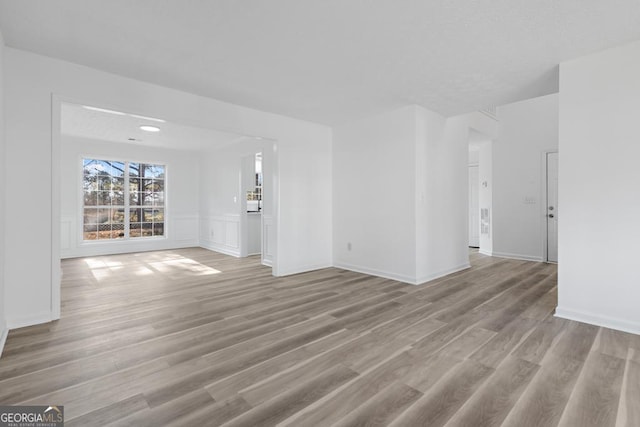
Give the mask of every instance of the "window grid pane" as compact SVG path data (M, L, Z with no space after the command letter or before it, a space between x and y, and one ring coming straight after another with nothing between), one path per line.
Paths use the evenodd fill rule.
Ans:
M160 236L164 236L165 165L161 165L93 159L83 159L83 240L105 240Z

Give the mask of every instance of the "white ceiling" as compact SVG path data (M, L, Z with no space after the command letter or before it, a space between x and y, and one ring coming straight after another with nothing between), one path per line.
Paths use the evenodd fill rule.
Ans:
M484 108L558 91L557 63L640 38L640 2L636 0L273 0L189 0L0 0L0 28L8 45L146 81L247 106L327 124L337 124L413 102L448 116Z
M68 103L62 103L61 114L61 134L84 138L122 143L128 143L165 148L196 151L212 150L250 138L241 135L214 130L146 119L124 112L117 114L87 109L85 106ZM152 133L144 131L138 128L143 125L150 125L160 128L159 132Z

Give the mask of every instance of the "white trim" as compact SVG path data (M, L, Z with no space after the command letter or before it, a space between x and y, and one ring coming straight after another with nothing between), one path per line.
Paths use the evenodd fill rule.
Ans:
M458 266L445 270L418 278L398 274L380 270L373 269L366 267L358 266L346 263L335 263L333 267L370 275L394 280L413 285L420 285L436 279L465 269L471 267L468 262Z
M52 92L50 101L51 121L51 234L51 243L50 278L50 318L46 321L60 319L61 315L61 282L62 278L61 255L61 145L61 108L62 98Z
M495 257L513 259L519 260L539 262L543 262L543 258L540 256L534 256L519 254L503 253L497 252L493 252L491 256Z
M42 313L14 319L7 319L7 329L16 329L24 327L36 325L50 322L57 319L52 318L51 313L47 312L46 313Z
M555 311L555 316L561 318L613 329L640 335L640 323L627 321L623 319L619 319L581 311L557 307Z
M86 242L75 247L61 248L61 259L130 253L160 250L167 250L199 246L200 242L198 236L199 216L191 214L175 214L169 219L167 228L171 228L174 232L172 236L155 236L136 238L125 240L109 240L90 242ZM63 216L62 224L69 223L66 228L70 231L79 229L75 226L76 218L69 216ZM190 232L177 235L175 231L179 230L181 224L188 224ZM67 238L70 242L77 233L71 233Z
M231 214L209 215L199 217L199 246L214 251L236 257L241 257L240 226L241 218L241 214ZM219 224L216 233L215 223ZM230 225L234 228L229 229Z
M273 216L263 212L261 219L261 258L262 264L273 267L276 247L273 245L274 239L275 221Z
M276 228L273 233L274 240L270 243L273 245L274 250L270 257L273 276L279 276L279 267L281 260L280 255L280 243L283 239L281 237L281 232L282 228L280 210L281 203L280 196L280 171L279 167L280 161L280 153L277 140L270 145L272 146L267 145L267 149L271 148L271 178L273 187L271 192L272 202L270 216L267 212L273 222L272 226ZM263 198L267 189L265 189L265 177L263 168ZM263 227L265 218L264 203L263 204ZM263 162L267 157L266 152L263 152ZM266 255L264 246L263 248L263 262ZM263 246L266 239L263 234Z
M5 344L8 336L9 329L7 328L5 328L0 335L0 358L1 358L4 347Z
M493 252L492 251L488 251L480 249L479 248L478 253L488 256L493 256Z
M155 251L162 251L195 247L199 246L199 242L195 239L174 241L170 241L157 239L156 242L164 243L162 245L152 246L143 244L148 242L137 242L141 244L127 244L117 245L103 245L97 244L90 247L82 247L82 252L76 251L69 251L64 253L60 259L67 259L102 256L110 255L125 254Z
M329 264L313 264L291 269L283 270L281 269L279 272L279 276L285 276L303 273L333 267Z
M200 247L206 249L216 252L235 257L240 258L240 249L232 249L228 247L208 242L200 242Z
M77 199L76 240L75 247L81 251L83 246L119 244L123 242L150 240L169 240L171 231L170 219L172 215L169 214L168 195L170 191L170 186L169 181L170 175L169 168L166 161L145 161L124 157L108 155L109 159L102 155L87 154L88 152L84 151L85 154L78 154L77 179L76 187L77 189ZM120 205L124 211L124 238L118 239L84 240L84 209L88 206L84 206L84 160L93 160L109 162L121 162L124 166L123 174L124 184L123 192L124 198L124 205ZM130 163L159 166L164 167L164 187L163 191L164 195L162 206L135 205L130 204ZM131 208L150 209L160 209L164 210L163 231L163 236L148 236L130 237L130 220L129 213ZM110 253L118 253L117 249ZM144 222L141 218L138 222Z
M424 276L417 279L417 284L424 284L430 281L461 271L470 268L471 266L469 262L467 262L454 267Z
M418 284L417 283L414 277L407 276L380 270L373 269L366 267L359 266L346 263L334 263L334 267L347 270L369 275L381 277L402 282L414 285Z
M540 203L541 215L543 219L541 223L542 249L542 262L549 262L548 257L548 231L547 210L548 202L547 198L548 176L548 161L547 163L548 154L553 153L559 153L557 148L552 149L546 149L541 152L541 168L542 172L541 183L541 199L542 203Z

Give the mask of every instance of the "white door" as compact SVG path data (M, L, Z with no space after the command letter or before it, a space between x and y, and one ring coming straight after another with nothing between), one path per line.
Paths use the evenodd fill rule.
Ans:
M547 153L546 165L547 175L547 201L546 210L547 232L547 261L552 262L558 262L558 201L558 152L554 153Z
M479 247L479 231L480 227L479 208L479 166L470 166L469 169L469 241L469 247Z

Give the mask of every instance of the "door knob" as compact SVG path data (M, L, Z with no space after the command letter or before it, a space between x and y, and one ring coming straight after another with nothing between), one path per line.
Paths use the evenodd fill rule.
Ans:
M550 218L554 218L554 214L549 214L548 217Z
M555 210L554 209L554 207L553 206L549 206L548 210L549 209L551 211Z

